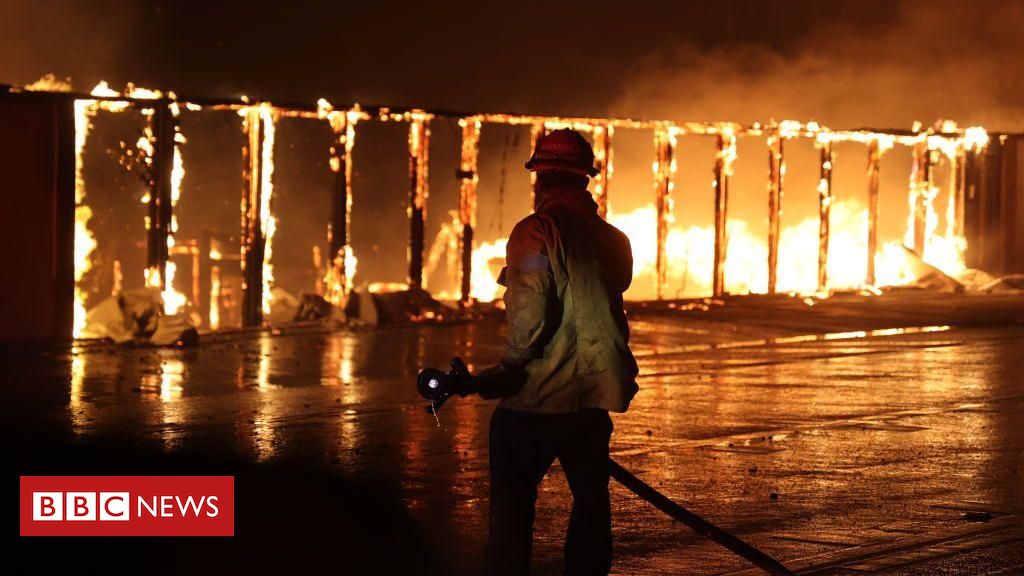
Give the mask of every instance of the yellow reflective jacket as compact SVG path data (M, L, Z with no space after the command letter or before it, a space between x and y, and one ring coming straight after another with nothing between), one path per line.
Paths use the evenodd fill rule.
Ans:
M565 413L594 407L623 413L638 389L635 380L638 368L628 345L629 331L623 307L623 294L632 280L632 255L628 237L597 215L597 207L586 189L560 189L546 193L535 213L517 223L508 241L505 266L498 281L507 288L504 296L508 325L503 364L526 368L526 385L500 402L502 408L547 413Z

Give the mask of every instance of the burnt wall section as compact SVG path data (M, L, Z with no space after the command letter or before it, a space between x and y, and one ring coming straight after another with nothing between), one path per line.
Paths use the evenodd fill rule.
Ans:
M1024 137L1012 136L1004 139L1002 149L1001 176L1001 202L1002 206L1000 224L1002 235L999 243L1004 273L1024 273L1024 197Z
M73 98L51 94L0 94L0 242L0 344L69 341L72 336L74 288L74 213L75 171Z
M1024 201L1021 197L1024 192L1024 135L993 136L988 146L978 154L969 154L966 170L966 189L964 213L964 231L967 244L966 265L971 268L978 268L995 275L1024 273Z

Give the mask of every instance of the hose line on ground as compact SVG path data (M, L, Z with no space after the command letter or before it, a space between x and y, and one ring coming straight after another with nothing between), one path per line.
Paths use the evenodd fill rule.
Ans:
M749 561L772 576L795 576L792 572L777 560L757 548L720 528L694 513L687 510L635 476L613 460L609 459L610 475L626 488L671 517L687 526L697 533L710 539Z

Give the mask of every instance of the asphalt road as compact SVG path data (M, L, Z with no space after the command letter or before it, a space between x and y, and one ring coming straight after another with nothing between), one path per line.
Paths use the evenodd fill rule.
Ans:
M691 322L660 314L632 319L641 390L627 414L614 417L613 458L671 498L755 544L802 573L829 574L1024 574L1024 419L1024 328L926 328L821 334L795 330L759 333L720 322ZM426 573L472 572L486 533L487 423L494 404L477 399L452 399L435 421L415 392L414 376L422 365L444 366L454 353L480 368L501 355L501 323L488 320L476 323L210 339L194 349L88 349L0 355L4 444L10 478L27 473L232 472L241 491L287 499L321 498L333 505L321 514L284 507L240 533L231 544L173 544L180 554L246 556L252 566L324 567L336 556L333 573L355 573L355 566L372 566L382 551L419 558ZM617 485L613 489L617 574L735 574L749 570L751 565L691 533ZM564 526L571 500L557 464L542 485L536 522L535 567L538 574L560 574ZM21 543L15 553L38 554L42 545ZM264 489L267 476L287 479L283 485ZM378 546L358 555L370 533ZM172 544L148 541L150 553ZM120 541L103 550L131 550Z

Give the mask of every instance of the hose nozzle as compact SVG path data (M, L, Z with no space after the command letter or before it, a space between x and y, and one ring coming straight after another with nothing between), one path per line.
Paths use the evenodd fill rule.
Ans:
M471 375L465 364L459 357L452 358L450 371L446 372L435 368L425 368L417 375L417 390L422 397L431 401L431 405L426 408L428 412L435 413L447 399L456 394L464 396L470 393L469 386Z

